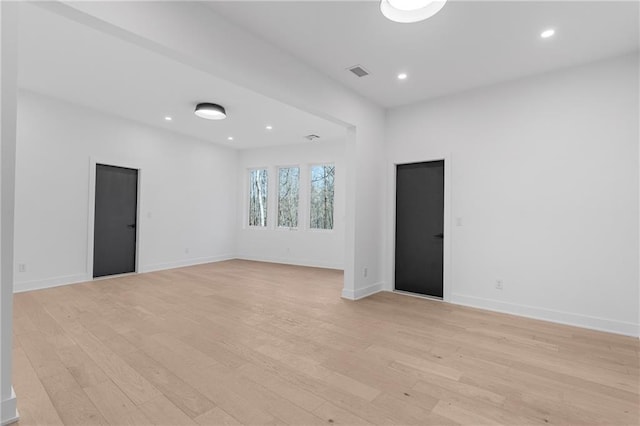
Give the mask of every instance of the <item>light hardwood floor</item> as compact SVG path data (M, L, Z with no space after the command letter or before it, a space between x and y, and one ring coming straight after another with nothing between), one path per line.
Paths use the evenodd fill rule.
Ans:
M213 424L395 424L576 424L639 425L639 340L383 292L357 302L341 300L342 274L336 271L242 261L230 261L17 294L15 298L15 357L14 380L22 424L163 424L168 425Z

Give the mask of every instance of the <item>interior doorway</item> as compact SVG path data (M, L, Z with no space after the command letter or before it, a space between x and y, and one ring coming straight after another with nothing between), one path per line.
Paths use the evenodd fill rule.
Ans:
M94 241L93 254L93 278L112 275L136 272L136 259L138 184L138 170L96 163L95 188Z
M439 160L417 163L396 165L396 218L395 241L395 290L404 291L442 299L444 286L444 238L445 160Z

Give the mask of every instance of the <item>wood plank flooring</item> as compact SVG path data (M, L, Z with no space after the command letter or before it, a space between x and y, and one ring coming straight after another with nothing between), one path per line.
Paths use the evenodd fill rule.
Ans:
M383 292L357 302L341 300L342 272L245 261L230 261L171 270L121 277L15 295L15 355L14 379L22 425L162 424L166 425L375 424L382 425L523 424L639 425L639 340Z

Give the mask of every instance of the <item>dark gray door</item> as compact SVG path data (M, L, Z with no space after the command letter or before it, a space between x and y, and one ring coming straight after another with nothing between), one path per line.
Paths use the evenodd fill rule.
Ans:
M402 165L397 165L396 188L396 234L395 257L395 289L415 293L441 298L443 294L443 258L444 224L444 160Z
M138 170L98 164L96 168L94 247L93 277L98 277L117 274L135 272L137 211L137 192Z

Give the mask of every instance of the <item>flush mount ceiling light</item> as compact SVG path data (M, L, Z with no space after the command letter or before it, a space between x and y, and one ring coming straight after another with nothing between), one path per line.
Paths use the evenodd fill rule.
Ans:
M540 37L544 39L552 37L555 33L555 30L553 29L545 29L540 35Z
M226 113L225 108L217 104L209 103L199 103L196 107L194 112L197 116L205 119L214 120L220 120L226 118Z
M408 75L405 73L401 73L397 75L397 77L399 80L403 80L407 79Z
M404 23L409 23L418 22L429 18L437 13L444 7L446 0L381 0L380 7L382 14L387 18L395 22Z

